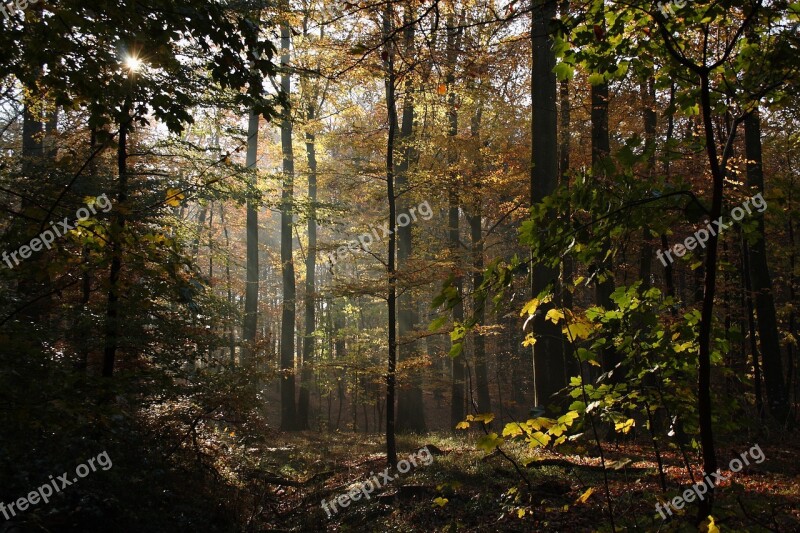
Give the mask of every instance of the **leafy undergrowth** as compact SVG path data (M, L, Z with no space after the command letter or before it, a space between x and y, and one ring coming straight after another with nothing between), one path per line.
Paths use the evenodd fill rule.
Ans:
M368 501L362 497L329 517L320 502L330 501L383 471L386 465L381 435L300 433L280 435L265 453L269 461L260 465L265 492L248 528L254 531L466 531L612 531L604 488L604 478L597 449L590 447L573 456L532 450L511 442L502 448L508 458L496 452L488 456L474 447L478 434L407 436L398 438L398 460L427 445L434 455L430 465L420 464L374 492ZM717 452L723 475L729 478L717 491L714 509L714 525L722 531L800 531L800 488L797 444L788 438L781 447L762 446L766 459L737 473L726 472L728 462L750 448L749 443L720 445ZM666 522L655 509L655 503L674 498L691 485L681 454L671 451L662 452L668 492L661 492L658 470L651 448L640 443L626 442L604 445L616 529L646 531L698 531L692 526L697 504L689 504ZM695 461L695 476L700 480L699 463ZM523 480L517 466L527 479Z

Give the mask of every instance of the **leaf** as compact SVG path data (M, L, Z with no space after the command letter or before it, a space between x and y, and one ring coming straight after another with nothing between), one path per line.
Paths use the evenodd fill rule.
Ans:
M720 529L716 525L713 516L709 515L706 520L702 522L698 530L705 533L720 533Z
M592 494L595 488L591 487L583 493L575 502L576 504L579 503L585 503Z
M434 504L440 507L444 507L450 501L446 498L438 497L433 500Z
M534 298L526 303L523 307L520 313L520 317L526 315L533 316L540 305L550 302L552 299L552 295L548 295L541 299L537 298Z
M171 188L167 190L166 197L166 204L173 207L176 207L180 205L180 201L184 199L185 195L181 193L182 192L178 189Z
M456 429L468 429L470 426L469 422L465 421L461 421L456 425Z
M495 417L496 416L492 413L488 413L484 414L477 414L472 416L471 420L478 422L482 422L486 424L490 423Z
M482 437L477 441L476 445L478 449L482 450L487 453L491 452L498 446L503 444L505 440L500 437L494 432Z
M576 321L567 326L563 327L562 331L570 340L587 339L591 336L593 330L590 323L581 321Z
M537 340L533 335L532 333L528 333L522 343L522 346L525 347L533 346L536 344Z
M529 446L535 448L540 447L544 447L548 445L551 439L550 436L540 431L537 431L528 437Z
M615 431L620 431L624 434L627 434L635 425L635 419L629 419L623 422L615 423Z
M560 62L554 67L553 72L556 74L558 81L565 81L574 78L574 68L570 65L564 62Z
M526 510L521 508L517 510L517 514L518 518L522 518L525 516L526 512Z
M448 320L448 316L444 315L432 321L428 328L429 332L434 332L440 329Z
M447 94L447 88L445 84L441 83L437 86L437 91L438 95L443 96Z
M590 85L595 86L603 84L605 82L605 78L603 74L599 73L593 73L588 77L588 81Z
M449 352L449 356L453 358L458 357L462 352L463 348L463 344L461 343L457 343L453 344Z
M575 411L569 411L560 417L557 421L558 424L564 424L571 427L573 421L578 418L579 418L579 414Z
M512 422L511 423L507 423L503 430L502 435L504 437L517 437L523 435L525 432L524 427L521 423Z
M557 324L560 320L564 318L564 313L557 309L551 309L546 313L545 319Z

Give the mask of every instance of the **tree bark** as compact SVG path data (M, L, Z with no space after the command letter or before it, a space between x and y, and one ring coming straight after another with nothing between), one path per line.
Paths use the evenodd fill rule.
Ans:
M386 171L387 199L389 210L388 223L392 231L389 236L387 269L388 283L387 291L388 325L388 349L386 411L387 463L389 468L393 469L397 463L397 452L395 436L395 399L397 348L396 328L397 324L396 309L397 298L396 285L396 259L395 255L396 239L395 230L396 212L394 153L398 119L395 94L396 78L394 60L394 50L392 39L394 10L391 2L387 2L384 8L382 24L382 37L385 44L384 53L385 86L388 120L388 129L385 167Z
M127 153L128 129L132 121L129 114L132 107L129 98L123 106L123 112L119 130L117 155L118 175L117 205L112 220L109 235L111 247L111 261L106 311L105 340L102 377L112 377L115 369L116 355L119 344L120 323L119 318L119 280L122 267L122 251L124 238L123 234L126 224L126 217L128 189Z
M308 164L308 181L309 213L307 226L308 238L308 247L306 261L305 297L304 301L305 313L305 326L303 348L303 355L300 390L298 408L298 429L309 429L309 415L310 389L312 377L311 364L315 357L316 301L316 260L317 238L316 204L317 200L317 179L316 138L313 133L306 133L306 148ZM314 102L308 104L307 117L309 124L315 120Z
M453 88L457 55L461 33L456 27L455 17L451 14L447 20L447 43L448 81L450 92L448 98L448 124L449 150L448 163L450 168L448 175L448 245L450 257L453 262L454 285L459 298L452 312L454 322L461 323L464 319L464 306L461 297L463 293L463 276L459 267L460 247L460 209L456 183L457 173L454 167L459 162L455 139L458 133L458 112L456 104L457 97ZM451 367L451 403L450 424L453 431L458 423L465 420L466 415L465 386L465 362L463 352L455 357L450 357Z
M259 274L259 239L258 216L258 202L252 196L248 196L246 211L246 232L247 236L246 249L246 277L245 300L245 314L242 334L243 345L241 351L241 363L253 363L258 320ZM246 165L251 172L251 190L255 191L258 185L257 154L258 147L259 115L251 111L248 124L248 131Z
M408 71L405 86L405 95L402 112L402 123L397 140L397 144L401 154L401 159L395 171L395 176L397 203L397 212L407 214L411 206L409 202L409 171L411 162L414 158L413 137L415 115L414 110L414 89L411 79L412 73ZM422 390L422 376L416 364L409 374L409 384L398 391L396 430L402 432L426 433L427 429L425 420ZM418 315L414 300L413 281L409 280L411 285L405 286L398 297L398 322L399 334L398 358L401 363L418 355L418 343L414 338ZM410 261L413 253L412 228L410 223L405 225L397 225L397 268L399 272L410 271ZM405 2L404 7L404 30L405 52L408 57L414 57L414 31L412 2Z
M293 256L293 237L294 165L292 139L293 126L289 98L291 94L290 55L291 29L286 21L281 26L281 65L283 72L281 76L281 91L285 98L282 111L281 128L281 138L283 161L283 177L281 201L281 247L282 295L282 312L280 354L281 378L281 429L285 431L295 430L297 426L295 396L295 330L296 308L296 286Z
M766 393L770 414L781 424L787 423L789 415L788 399L783 376L783 369L777 319L772 289L772 282L766 252L766 236L763 216L757 216L757 241L751 245L746 243L750 262L750 271L761 351ZM763 178L760 117L757 108L744 119L745 137L746 165L747 185L760 193L764 194L764 178Z
M555 191L558 181L558 150L557 135L556 78L553 72L555 57L552 50L553 40L549 32L550 22L556 15L556 0L537 0L533 11L532 34L533 64L531 87L532 103L532 134L531 203L535 204ZM544 319L547 312L554 305L546 304L533 320L533 331L536 342L533 348L535 403L544 406L564 385L564 362L560 327ZM531 281L533 298L548 286L556 286L559 270L538 265L533 268Z

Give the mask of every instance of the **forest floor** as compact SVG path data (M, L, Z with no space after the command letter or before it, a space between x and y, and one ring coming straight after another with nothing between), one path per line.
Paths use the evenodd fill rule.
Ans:
M523 444L507 443L501 446L507 457L497 452L488 455L476 448L478 434L407 436L398 437L398 460L429 444L434 459L427 466L420 463L373 493L369 500L363 498L328 514L322 507L323 498L327 503L383 471L386 465L383 436L346 433L325 434L308 432L296 434L275 434L269 449L269 490L251 524L257 531L475 531L552 531L565 532L612 531L601 461L596 446L557 452L527 449ZM758 441L718 443L717 456L725 480L716 491L713 523L722 531L800 531L800 445L788 436L780 446L762 446L764 459L733 474L728 468L730 460L749 450ZM673 510L674 517L664 521L655 508L656 503L670 500L691 486L682 454L676 450L661 450L668 492L663 493L652 446L642 441L603 445L616 531L698 531L691 525L697 510L696 502L687 504L683 511ZM688 449L697 482L701 479L698 457Z

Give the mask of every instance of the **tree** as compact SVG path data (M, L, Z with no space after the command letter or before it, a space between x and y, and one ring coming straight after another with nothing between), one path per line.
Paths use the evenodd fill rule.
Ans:
M532 114L531 137L532 141L531 182L531 205L539 203L556 189L559 180L558 165L557 123L555 61L550 23L556 13L556 0L540 0L534 4L533 19L531 31L533 52L531 84ZM547 312L554 307L552 303L542 306L540 314L531 322L536 342L533 347L533 360L535 387L535 404L545 406L556 392L562 388L564 376L561 331L554 323L545 319ZM557 284L559 273L557 269L535 265L531 277L533 298Z
M283 158L283 177L281 201L281 244L282 304L280 354L281 380L281 429L286 430L294 430L297 425L295 397L295 330L296 308L296 287L293 250L294 163L293 148L293 122L291 106L291 80L290 61L291 29L287 20L281 22L281 92L283 99L283 105L281 119L281 142ZM288 1L284 6L288 17Z

